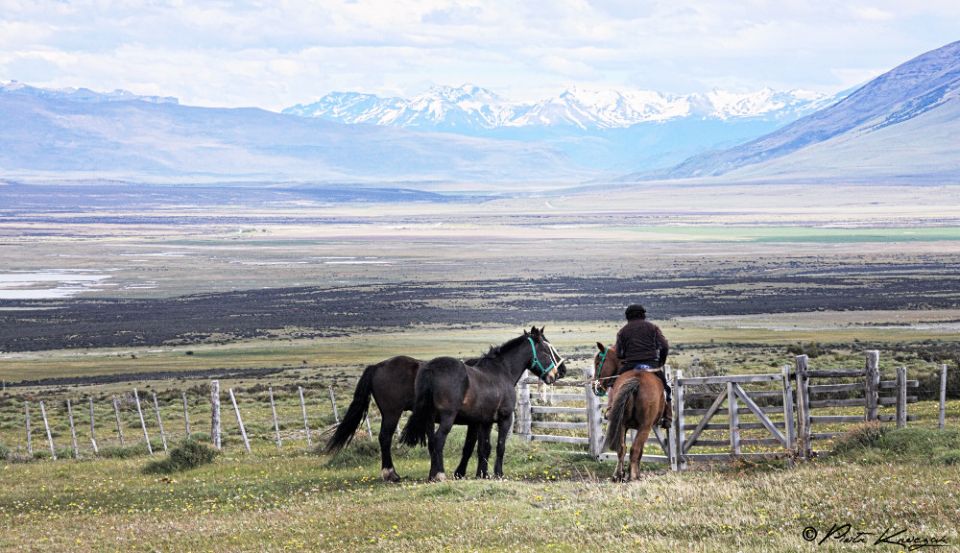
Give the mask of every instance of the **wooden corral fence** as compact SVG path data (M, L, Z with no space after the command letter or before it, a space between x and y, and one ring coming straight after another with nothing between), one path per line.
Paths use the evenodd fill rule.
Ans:
M846 425L868 421L895 422L899 428L915 418L907 414L907 405L918 400L907 391L918 386L917 380L908 380L906 368L899 367L896 380L880 380L878 350L865 351L865 364L863 369L811 369L807 355L796 356L794 369L786 365L779 373L696 377L684 377L681 371L666 371L673 388L673 428L663 434L658 427L648 440L643 459L647 461L668 462L673 470L684 470L689 462L745 458L809 458L816 453L812 442L836 437ZM545 390L537 379L526 376L519 381L515 433L522 439L583 445L592 457L603 460L614 458L613 454L601 451L605 426L604 410L606 398L597 397L592 390L593 368L586 367L581 382L559 381ZM940 368L940 429L943 425L946 397L947 367L943 364ZM826 411L859 406L865 408L862 415L835 414ZM815 427L829 425L835 428L833 432L815 432ZM540 393L531 387L540 386Z
M784 366L780 373L691 377L667 368L667 377L673 388L674 425L668 432L655 427L644 451L643 460L669 464L672 470L684 470L690 462L759 457L808 458L816 454L815 442L835 437L848 425L869 421L905 425L916 418L907 413L908 405L918 400L909 390L918 388L918 381L907 379L907 368L899 367L894 380L880 380L878 351L866 351L863 369L812 368L806 355L796 356L794 367ZM168 446L168 439L197 435L191 432L190 411L209 403L209 439L217 449L224 447L224 417L248 453L251 439L271 441L280 449L287 440L313 445L317 426L340 421L334 388L311 389L311 401L306 399L303 386L287 387L298 413L279 417L273 386L259 392L257 402L269 402L271 419L258 423L259 436L249 433L234 389L221 390L219 381L210 381L210 393L199 399L182 392L162 404L155 393L147 396L137 390L110 398L107 408L96 408L94 398L59 401L25 401L23 407L26 453L35 455L35 438L44 441L50 457L98 455L108 442L122 446L142 444L149 453ZM608 399L593 394L593 367L584 367L582 380L564 379L548 387L526 374L519 381L514 433L525 440L571 444L582 447L590 456L600 460L614 459L614 454L601 450L606 426L604 412ZM940 365L939 428L945 427L947 365ZM51 422L69 423L70 446L58 449L54 440L59 435ZM320 415L308 411L326 403L331 408ZM89 422L89 436L81 436L76 427ZM182 425L170 415L179 412L182 401ZM849 414L849 407L863 407L863 414ZM220 411L223 398L231 401L225 412ZM368 436L374 434L368 417L365 426ZM124 437L133 428L142 438ZM79 445L89 440L89 447Z
M906 367L898 367L895 380L880 380L878 350L865 351L865 364L863 369L810 369L807 355L796 356L796 381L799 440L797 448L800 456L806 459L814 454L813 441L835 438L839 432L814 432L815 425L846 423L860 423L868 421L895 422L898 428L906 426L907 421L916 419L907 413L907 405L918 400L917 395L908 395L908 388L918 388L918 380L908 380ZM812 411L843 407L864 407L863 415L840 415L834 414L814 415ZM946 365L941 367L941 385L940 411L945 409ZM881 408L894 407L894 413L881 414ZM829 378L831 383L812 384Z

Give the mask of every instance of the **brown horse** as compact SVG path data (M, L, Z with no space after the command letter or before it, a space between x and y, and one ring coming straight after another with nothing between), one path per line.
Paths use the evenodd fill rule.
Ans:
M371 396L375 401L382 418L378 437L382 463L381 477L387 482L396 482L400 480L393 463L391 448L394 435L403 411L413 411L415 394L414 384L417 373L424 362L408 356L396 356L368 367L364 370L356 386L353 399L340 423L324 447L324 453L336 453L348 445L367 414ZM460 465L454 473L457 478L463 477L477 441L478 425L469 425ZM466 360L466 364L475 364L478 359Z
M595 373L599 379L598 388L609 391L608 412L608 426L603 449L615 450L619 458L613 478L615 482L635 479L639 478L639 463L643 454L643 450L652 428L659 420L665 408L664 388L659 378L651 372L646 371L630 370L612 379L620 369L615 347L605 348L602 343L597 342L599 353L594 357ZM624 460L626 452L626 429L637 429L630 451L629 475L624 474Z

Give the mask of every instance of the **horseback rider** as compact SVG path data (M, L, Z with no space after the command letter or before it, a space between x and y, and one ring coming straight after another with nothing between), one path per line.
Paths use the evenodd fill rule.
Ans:
M621 364L620 369L621 374L629 370L647 371L656 374L662 381L666 396L666 406L660 421L661 428L670 428L672 423L671 392L664 373L664 367L669 351L669 343L658 326L646 320L646 311L643 306L635 304L627 307L624 314L628 322L618 331L616 345L616 352Z

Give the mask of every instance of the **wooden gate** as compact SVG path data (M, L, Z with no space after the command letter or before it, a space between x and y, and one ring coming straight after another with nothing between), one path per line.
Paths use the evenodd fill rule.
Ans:
M689 461L729 459L735 457L780 457L792 449L795 442L793 402L789 371L786 366L780 374L740 375L684 378L678 370L674 382L674 432L677 438L671 441L674 445L671 463L673 470L683 470ZM691 408L686 405L697 389L714 386L714 392L698 393L698 399L713 399L708 409ZM713 448L730 447L727 452L690 453L696 446ZM727 439L704 439L703 432L710 431L726 431ZM742 437L743 430L764 430L770 437ZM744 385L765 383L770 390L746 390ZM688 417L700 416L691 433L687 435ZM773 451L743 451L744 446L768 448L773 445ZM760 406L757 400L779 400L779 405ZM716 417L725 415L727 420L723 422L713 422ZM782 416L782 421L772 419L774 414ZM756 421L745 420L751 415Z

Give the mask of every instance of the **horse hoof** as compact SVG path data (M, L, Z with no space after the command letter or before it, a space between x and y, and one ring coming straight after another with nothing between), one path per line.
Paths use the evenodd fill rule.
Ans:
M400 482L401 478L392 467L388 469L382 469L381 474L382 479L386 482Z
M457 480L463 479L465 477L465 473L459 472L455 472L454 474L454 478Z
M440 472L442 473L438 473L430 480L433 482L441 483L446 481L446 477L444 473Z

